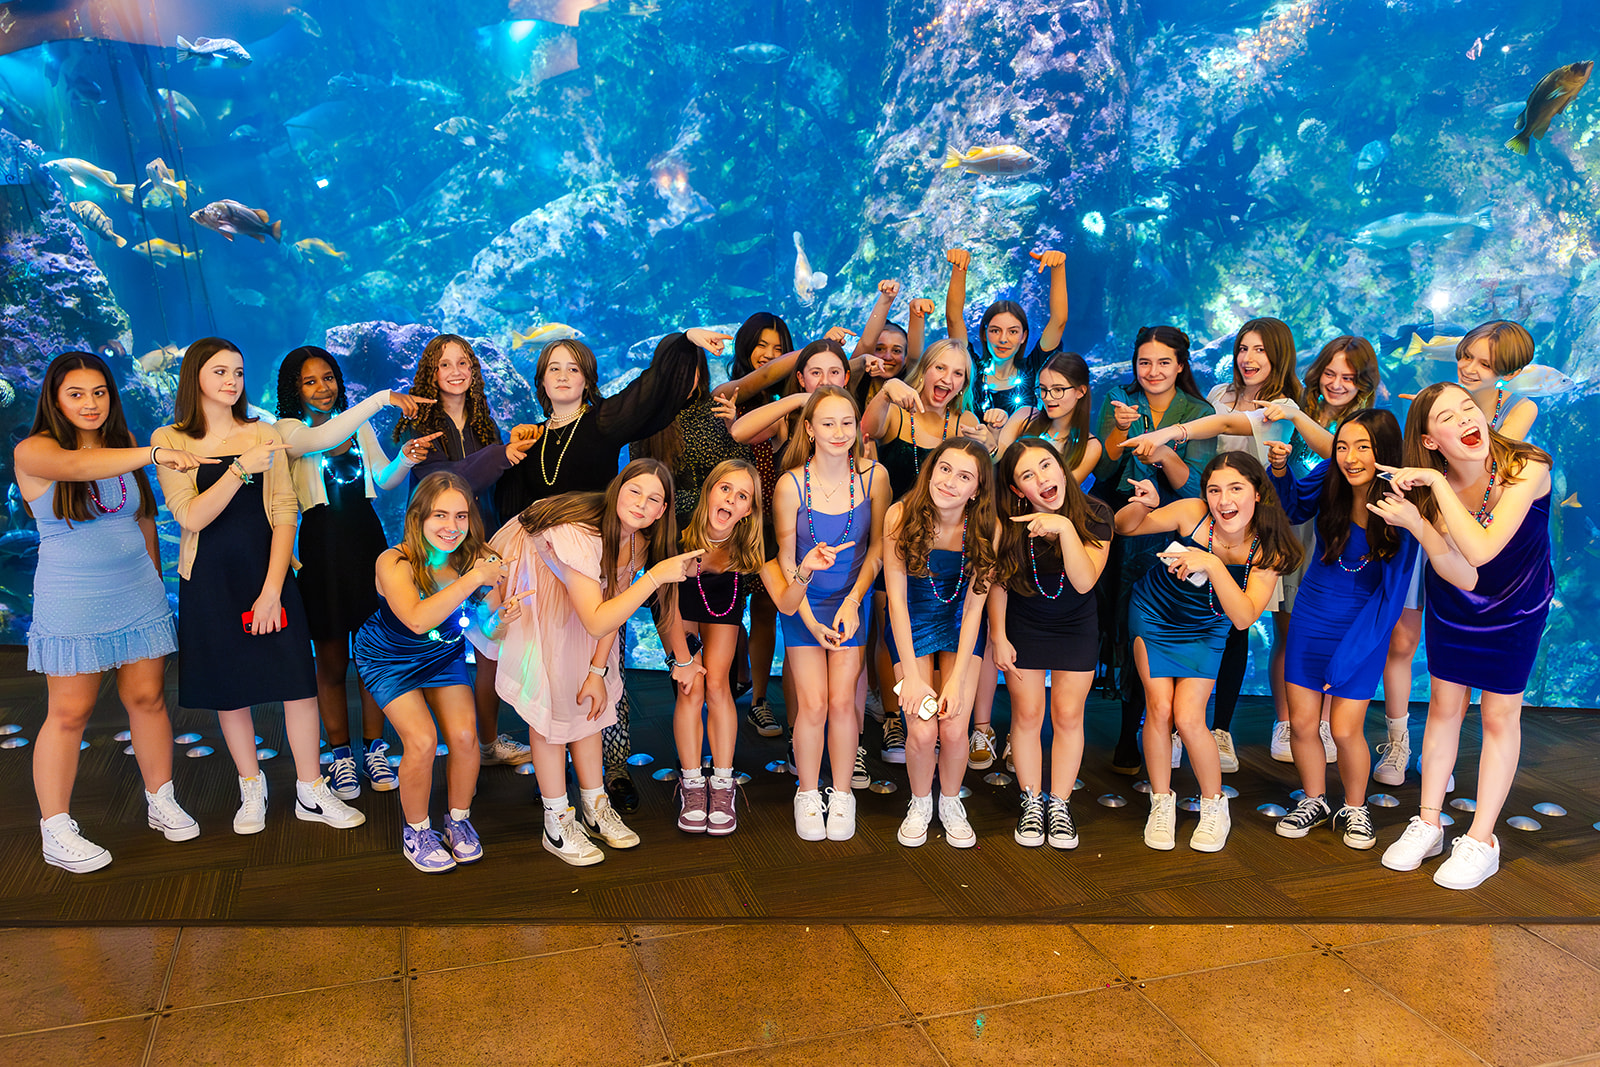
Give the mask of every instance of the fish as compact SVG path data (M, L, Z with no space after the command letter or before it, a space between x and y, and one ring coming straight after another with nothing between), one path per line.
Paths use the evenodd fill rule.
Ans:
M1501 388L1512 389L1526 397L1548 397L1561 395L1575 389L1578 383L1568 375L1552 367L1533 363L1498 384Z
M513 329L511 333L513 350L538 342L544 343L572 339L581 339L584 335L581 331L563 323L553 322L543 324L525 333L521 333Z
M455 90L431 80L411 80L392 75L389 87L403 91L413 98L431 102L442 103L451 106L459 105L463 100L462 95Z
M324 35L321 26L312 16L302 9L296 6L291 6L286 9L285 13L298 24L301 30L309 36L316 38L320 38Z
M173 198L171 193L166 188L159 186L149 186L142 198L142 205L148 209L164 209L171 206ZM178 194L186 205L187 201L188 182L184 181L177 182Z
M763 244L767 239L766 235L757 235L747 239L736 242L718 242L715 247L716 254L723 256L733 256L745 254Z
M106 212L90 201L74 201L68 206L84 225L103 239L114 241L119 249L127 246L127 240L114 232L112 221Z
M1014 208L1030 205L1038 201L1048 191L1044 185L1034 182L982 183L974 194L973 199L975 203L993 200L1005 207Z
M1420 334L1413 332L1409 343L1403 352L1397 353L1400 358L1408 360L1423 359L1442 361L1455 361L1458 343L1463 339L1459 336L1436 335L1425 341Z
M1484 44L1482 36L1474 39L1474 43L1464 53L1469 60L1475 60L1482 55Z
M179 245L162 239L156 238L131 247L133 252L149 257L158 266L167 266L173 263L198 258L199 252L184 249Z
M242 144L257 143L262 140L262 135L257 128L249 124L241 124L230 133L227 138L231 143Z
M788 50L779 45L761 42L752 42L729 49L729 54L743 62L758 65L768 65L780 63L787 59L790 54Z
M309 257L316 255L342 260L348 257L348 253L340 251L324 240L317 238L307 238L300 241L294 242L293 246L301 255Z
M249 289L236 289L228 286L227 291L230 298L240 305L252 307L264 307L267 301L265 296L257 290Z
M1363 226L1352 235L1352 241L1358 246L1391 249L1404 247L1418 241L1442 237L1464 227L1472 227L1484 230L1492 229L1491 205L1485 205L1469 215L1454 215L1438 213L1401 213L1389 216Z
M1560 507L1569 507L1581 509L1583 506L1579 500L1579 494L1575 492L1560 502Z
M203 123L199 111L191 100L181 92L164 88L157 88L156 92L173 114L180 118L195 122Z
M182 202L187 203L187 182L177 181L174 174L161 158L156 158L146 165L147 182L140 188L148 186L154 191L159 190L168 194L165 202L170 204L170 193L176 193ZM147 195L146 206L152 206ZM166 206L166 204L159 204L153 206Z
M477 148L504 144L508 138L504 132L468 117L454 116L434 126L435 131L455 138L465 146Z
M1587 82L1594 66L1594 61L1581 61L1557 68L1544 76L1531 91L1515 123L1516 134L1505 143L1505 147L1520 155L1528 155L1531 140L1543 139L1553 118L1564 111Z
M1139 204L1127 206L1112 212L1110 216L1131 224L1136 224L1164 217L1168 214L1168 209L1163 207Z
M163 372L180 363L183 355L183 349L175 345L165 345L137 357L136 362L140 369L146 373L158 373Z
M942 169L960 168L967 173L988 174L1009 174L1022 173L1032 169L1038 162L1037 158L1018 146L1006 144L996 146L976 147L962 153L952 148L948 150Z
M231 242L236 234L252 237L263 244L267 235L281 243L282 219L269 223L269 214L264 210L251 208L239 202L231 200L218 200L191 214L190 218L200 225L218 232Z
M135 189L133 184L119 184L114 173L79 158L65 157L43 163L44 168L55 173L59 181L64 178L77 188L113 194L128 202L132 202Z
M327 84L329 89L347 93L368 93L388 89L388 85L378 78L358 72L342 72L329 78Z
M98 82L77 70L73 69L66 74L65 83L69 93L74 102L87 106L104 104L106 100L104 91Z
M815 303L815 291L824 288L828 281L828 276L824 273L813 271L805 252L802 235L796 230L793 235L796 254L794 273L794 288L801 305L808 308Z
M242 67L249 65L253 58L237 41L226 38L216 38L198 37L191 43L180 34L176 39L177 45L176 61L193 60L198 68Z
M1360 149L1353 161L1354 170L1358 172L1377 169L1390 158L1392 151L1387 140L1379 139L1369 142Z

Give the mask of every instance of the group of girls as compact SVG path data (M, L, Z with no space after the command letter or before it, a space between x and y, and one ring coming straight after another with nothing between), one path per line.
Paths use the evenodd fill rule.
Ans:
M1288 326L1257 318L1237 334L1232 380L1202 400L1188 365L1188 337L1169 325L1139 331L1130 384L1115 389L1091 434L1088 366L1058 347L1067 312L1063 256L1035 255L1051 276L1049 322L1033 345L1023 309L1006 301L983 313L978 344L965 344L965 251L948 254L947 338L921 347L931 301L913 299L908 330L887 322L899 286L885 281L850 355L841 328L795 352L782 319L756 315L732 337L699 329L666 336L648 369L614 397L599 396L596 357L577 340L546 344L534 373L544 420L502 434L490 413L478 358L464 338L441 334L423 352L410 393L383 391L350 406L338 361L320 348L297 348L280 367L276 424L250 415L239 348L216 337L191 344L180 368L175 419L141 449L128 432L109 367L74 352L52 363L33 432L16 451L17 482L40 521L42 545L29 666L50 676L50 714L35 756L46 861L77 872L110 862L67 814L77 747L103 671L117 670L146 787L150 826L179 841L200 831L173 796L161 663L177 647L182 705L216 710L241 785L236 833L264 829L268 804L249 707L281 701L297 778L295 816L342 828L360 824L359 786L400 791L405 858L430 873L483 857L470 809L480 765L532 761L544 812L544 848L578 866L641 840L621 819L631 805L621 655L628 618L650 604L676 684L677 827L720 837L737 829L735 688L753 687L750 722L763 737L783 734L766 696L775 618L781 619L798 837L848 840L866 775L863 709L887 706L883 757L905 761L912 795L897 839L922 846L935 819L954 848L977 841L959 796L964 771L997 758L989 711L1003 671L1013 710L1007 756L1021 785L1018 844L1078 845L1070 798L1083 756L1083 706L1101 663L1123 667L1125 716L1113 766L1148 773L1147 845L1176 847L1174 771L1187 751L1202 793L1193 849L1222 849L1231 827L1220 775L1239 767L1228 728L1249 627L1274 612L1274 692L1306 797L1277 827L1295 838L1330 820L1351 847L1377 840L1363 799L1370 765L1361 724L1380 675L1389 687L1424 610L1433 687L1422 761L1424 807L1383 861L1407 871L1443 849L1438 818L1471 688L1483 689L1484 747L1476 820L1435 876L1441 886L1476 886L1499 862L1493 828L1517 763L1517 716L1552 587L1547 530L1550 457L1492 428L1533 407L1497 383L1531 360L1532 343L1515 323L1487 323L1461 341L1460 383L1428 387L1414 401L1403 440L1392 414L1375 409L1377 357L1359 337L1330 342L1298 388ZM161 588L146 465L153 463L180 533L178 639ZM382 737L385 718L410 754L448 742L442 834L429 818L433 760L391 760ZM399 544L386 546L371 499L407 481L412 489ZM399 408L398 455L388 456L368 422L386 404ZM352 656L361 688L362 745L352 745L344 687ZM496 730L502 699L530 726L526 747ZM732 340L734 379L713 389L708 361ZM1345 798L1336 813L1326 801L1325 764L1337 759ZM1409 661L1388 748L1406 736ZM89 558L106 573L88 594L77 580ZM1484 657L1484 634L1503 639L1510 655ZM1041 739L1047 708L1053 736L1047 775ZM317 748L325 728L332 758L324 778ZM575 806L566 793L569 755L580 792Z

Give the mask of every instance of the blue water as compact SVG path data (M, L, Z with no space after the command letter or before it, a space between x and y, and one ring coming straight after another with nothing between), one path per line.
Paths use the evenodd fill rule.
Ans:
M1600 89L1585 87L1524 158L1503 147L1532 88L1551 69L1600 56L1600 15L1579 2L1309 1L1294 4L981 0L860 3L531 0L463 5L281 3L156 4L143 25L106 22L91 40L61 40L9 7L0 80L0 302L8 307L0 420L14 439L27 429L44 360L70 346L112 351L139 434L168 419L172 384L167 368L140 369L136 357L214 333L234 340L245 354L252 400L268 410L281 355L351 323L417 323L470 336L495 373L497 418L527 422L536 408L523 381L537 346L513 347L514 335L556 322L579 330L602 357L603 382L627 375L644 340L687 324L735 324L764 307L784 315L798 340L838 323L859 330L880 278L900 280L899 322L911 296L935 300L934 337L941 333L947 247L971 250L968 328L992 299L1015 298L1042 324L1047 285L1026 253L1055 247L1067 253L1072 312L1064 340L1095 366L1096 408L1108 383L1126 381L1134 331L1143 324L1171 322L1191 334L1202 391L1226 371L1233 333L1249 317L1272 314L1293 327L1303 367L1328 338L1356 332L1380 347L1387 402L1455 372L1445 347L1406 357L1412 338L1452 337L1485 318L1516 318L1533 332L1546 385L1533 439L1555 455L1557 596L1531 704L1600 704L1600 655L1591 636L1600 576L1600 476L1587 461L1600 339ZM0 637L19 641L26 630L33 541L12 493L0 549ZM42 162L81 158L137 187L158 157L189 199L60 185ZM226 239L188 214L222 198L266 211L283 240ZM1030 170L990 175L942 166L948 152L1006 145L1028 152ZM237 40L252 59L244 66L199 66L172 47L179 35ZM408 383L409 365L346 365L356 392ZM75 223L65 204L87 200L103 211L126 248ZM827 284L804 301L795 284L796 233ZM192 256L158 261L134 249L155 238Z

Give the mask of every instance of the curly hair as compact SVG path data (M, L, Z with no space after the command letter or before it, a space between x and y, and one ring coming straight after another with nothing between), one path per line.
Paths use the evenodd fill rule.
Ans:
M978 485L962 511L966 528L963 570L970 578L972 592L985 594L997 570L994 542L996 519L993 462L985 448L969 438L957 437L947 440L933 450L922 464L917 480L900 503L900 518L896 536L897 546L908 575L926 576L938 524L937 511L931 497L930 482L943 457L949 452L962 452L972 459L976 467Z
M437 401L439 396L438 366L446 348L453 344L459 346L468 358L472 373L472 380L465 401L466 424L484 447L501 441L500 431L490 411L485 395L481 364L472 346L462 337L452 334L441 334L432 339L427 345L416 369L411 393L420 398ZM398 419L394 432L394 440L399 441L443 431L449 417L438 402L422 405L415 417Z
M313 359L320 359L328 363L334 375L339 390L331 413L343 412L348 406L345 382L340 365L332 355L321 347L306 345L292 350L283 360L278 370L276 413L277 419L305 419L306 413L300 382L305 363Z
M1326 425L1325 401L1321 394L1321 379L1335 357L1343 354L1351 368L1357 388L1357 397L1345 408L1345 414L1372 407L1380 384L1380 370L1378 357L1370 342L1360 336L1342 335L1327 343L1321 350L1305 374L1302 407L1306 414L1320 425Z
M1073 524L1081 542L1086 546L1104 544L1094 533L1091 523L1109 527L1112 521L1111 510L1106 503L1088 495L1080 488L1060 452L1050 440L1039 437L1021 437L1009 446L997 464L997 518L999 530L997 581L1012 594L1033 597L1038 591L1029 568L1024 567L1028 539L1027 524L1013 521L1015 517L1032 513L1037 507L1016 489L1015 472L1024 455L1031 450L1043 450L1051 456L1063 473L1063 492L1056 510ZM1054 537L1040 539L1034 557L1043 554L1047 560L1061 561L1059 544Z

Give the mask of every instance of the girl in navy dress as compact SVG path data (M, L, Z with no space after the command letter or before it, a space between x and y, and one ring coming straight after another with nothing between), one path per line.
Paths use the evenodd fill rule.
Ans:
M32 429L14 451L14 472L25 505L35 518L40 537L27 668L47 675L47 716L35 744L33 766L45 862L73 873L94 871L112 862L110 852L82 836L69 811L83 732L93 711L105 671L114 672L144 783L149 826L175 842L197 837L199 826L175 801L172 783L172 731L164 689L165 657L177 648L172 616L162 583L155 525L156 502L144 467L152 462L179 472L218 462L180 449L138 447L129 431L111 369L96 355L72 351L54 359L45 372Z
M978 681L984 644L983 610L995 567L993 465L985 447L969 439L955 438L932 450L907 497L889 507L885 521L884 570L890 625L886 638L898 680L899 705L909 727L905 752L912 800L896 837L911 848L924 844L934 813L933 788L936 744L939 785L938 815L948 845L969 848L977 841L958 794L966 768L967 725Z
M1043 438L1025 437L1010 445L999 462L998 583L989 596L988 610L996 665L1005 672L1012 706L1011 748L1023 806L1013 838L1024 847L1076 848L1079 839L1069 802L1084 750L1083 714L1098 657L1099 631L1095 586L1108 561L1112 536L1110 508L1082 492L1055 446ZM1047 677L1053 739L1050 763L1052 790L1044 794L1041 734L1046 709Z
M1038 271L1050 270L1049 318L1035 343L1029 348L1030 332L1026 314L1020 305L1010 300L996 301L987 308L980 319L977 345L970 342L965 317L966 282L972 253L958 248L946 252L952 270L946 296L946 325L949 338L968 350L979 372L973 387L978 399L977 411L986 425L997 432L1018 407L1028 403L1036 373L1046 357L1059 347L1069 310L1064 253L1053 250L1028 253L1039 264Z
M407 507L402 543L381 553L375 566L380 607L357 632L354 643L357 666L363 682L400 737L407 758L400 761L399 786L403 814L402 851L407 860L424 873L438 873L482 858L483 850L469 816L479 770L474 699L467 667L463 616L494 639L523 609L519 598L501 605L496 590L507 566L488 548L470 486L460 476L440 471L423 478ZM447 815L443 840L431 824L428 810L437 742L436 718L448 745L446 772Z
M796 691L794 741L798 786L794 804L796 832L804 840L845 840L854 835L856 804L851 789L863 711L856 697L865 637L861 607L881 564L879 550L884 515L889 502L889 485L878 464L865 458L856 405L849 393L835 386L821 386L810 395L784 457L785 471L773 496L781 569L790 580L807 585L797 611L782 616L784 643ZM799 565L812 548L824 543L837 547L837 557L830 567L811 574ZM818 787L825 735L834 780L826 807Z
M1194 850L1212 852L1222 849L1231 827L1226 797L1222 795L1218 746L1206 723L1206 703L1212 692L1229 631L1251 627L1274 596L1280 574L1297 568L1304 554L1261 464L1248 452L1223 452L1211 460L1201 474L1202 498L1181 500L1162 506L1153 482L1136 480L1133 499L1116 515L1116 532L1125 535L1177 534L1131 593L1129 624L1135 660L1145 688L1147 711L1143 734L1145 758L1151 789L1151 812L1145 830L1145 844L1161 851L1175 848L1176 795L1171 792L1170 744L1174 728L1188 751L1201 791L1200 821L1189 843Z
M760 480L753 463L733 458L716 465L705 480L680 539L684 551L702 550L689 577L678 585L678 614L686 635L694 635L704 674L696 674L687 691L680 688L673 717L680 767L678 828L687 832L725 836L737 829L733 759L739 721L730 682L730 669L737 650L744 605L765 562ZM702 773L701 753L709 735L713 774L708 782Z
M1493 832L1515 774L1520 753L1520 718L1523 694L1534 664L1554 588L1549 530L1551 457L1542 450L1496 433L1470 393L1451 382L1423 388L1408 412L1405 442L1408 467L1394 471L1392 484L1398 492L1415 491L1416 504L1391 495L1371 506L1385 519L1410 529L1427 552L1425 637L1430 681L1430 708L1423 741L1421 812L1382 857L1385 867L1411 871L1444 848L1439 813L1457 754L1460 729L1473 689L1481 690L1482 741L1475 812L1469 831L1453 841L1451 855L1434 874L1435 883L1451 889L1473 889L1499 869L1500 845Z
M1399 424L1388 410L1368 409L1351 414L1338 426L1332 461L1323 461L1302 478L1289 468L1291 445L1270 444L1272 478L1292 523L1315 521L1316 543L1298 594L1299 607L1287 634L1285 668L1294 757L1304 793L1296 808L1278 822L1278 835L1298 839L1329 820L1349 848L1369 849L1376 841L1366 801L1370 757L1363 731L1366 711L1385 668L1391 634L1403 608L1417 551L1414 537L1367 509L1380 495L1379 465L1397 465L1402 449ZM1331 697L1331 731L1337 750L1345 804L1335 813L1326 799L1326 759L1319 730L1323 703Z

